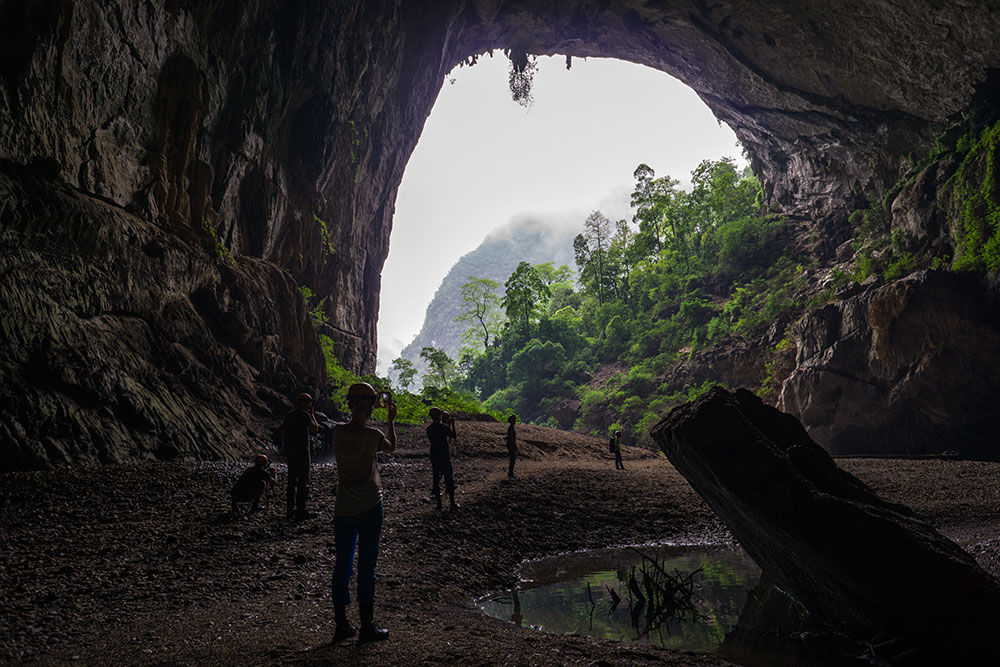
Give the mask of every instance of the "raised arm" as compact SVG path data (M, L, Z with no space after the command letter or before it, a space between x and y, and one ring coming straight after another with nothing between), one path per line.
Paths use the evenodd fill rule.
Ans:
M391 403L387 406L388 422L387 433L379 450L390 454L395 451L397 439L394 425L394 421L397 410L395 403Z

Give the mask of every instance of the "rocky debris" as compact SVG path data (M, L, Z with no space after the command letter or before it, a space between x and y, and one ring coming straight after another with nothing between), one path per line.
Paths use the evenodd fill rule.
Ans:
M996 460L1000 455L995 433L1000 432L1000 411L995 409L996 369L1000 368L1000 295L997 284L982 274L924 271L888 284L873 282L807 316L793 327L792 338L796 348L796 367L783 383L777 408L795 415L807 425L810 436L835 454L933 454L956 449L961 457Z
M278 463L279 486L262 511L240 518L230 516L228 492L246 463L218 462L138 463L0 474L0 664L167 664L270 665L283 664L506 664L558 665L602 659L613 665L628 661L638 651L666 665L722 664L710 656L690 656L652 647L548 635L485 616L471 602L479 596L514 585L522 559L613 544L635 544L652 539L724 540L721 526L662 457L626 447L632 485L625 487L599 439L532 427L532 437L551 445L569 458L535 455L511 482L506 476L506 460L487 456L501 442L499 424L464 422L454 466L461 512L440 514L425 502L432 479L422 429L401 428L398 453L384 457L381 465L386 513L378 572L378 619L393 632L386 645L359 653L354 646L332 646L333 614L330 598L334 540L331 520L336 484L336 466L314 465L309 506L321 516L301 523L287 523L284 518L284 468ZM357 606L347 612L357 625ZM633 520L622 521L623 505Z
M981 663L1000 657L1000 650L990 632L1000 614L1000 585L978 567L972 557L901 505L883 500L859 480L837 466L826 452L811 440L798 420L764 404L747 390L730 393L717 387L698 400L677 408L653 430L653 436L673 464L729 528L754 560L813 614L875 643L899 640L891 649L896 654L913 647L906 664Z

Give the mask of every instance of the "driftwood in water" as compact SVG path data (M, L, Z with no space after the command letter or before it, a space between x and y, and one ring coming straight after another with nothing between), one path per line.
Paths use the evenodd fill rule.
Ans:
M702 572L701 567L687 574L682 573L675 569L673 575L665 570L664 563L643 553L638 549L631 547L643 560L638 567L634 566L629 570L619 572L620 581L627 595L632 624L640 637L664 627L672 618L682 619L687 616L698 617L692 598L696 580ZM615 610L621 601L621 597L609 587L613 600L611 611Z
M971 556L902 506L880 499L861 481L837 467L827 452L811 440L798 420L762 403L756 396L742 389L733 394L717 387L698 400L679 407L653 429L652 436L677 469L725 523L755 561L816 616L865 638L904 638L918 649L912 660L925 663L988 664L1000 654L993 634L1000 620L1000 585L977 566Z

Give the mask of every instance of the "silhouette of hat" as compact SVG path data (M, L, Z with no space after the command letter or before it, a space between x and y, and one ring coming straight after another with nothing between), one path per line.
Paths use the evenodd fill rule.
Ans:
M429 409L429 416L433 417L441 415L443 411L438 407L434 406Z
M351 385L348 390L347 397L346 396L348 403L357 400L370 400L374 401L376 397L376 391L371 385L365 382L359 382Z
M297 402L304 402L302 401L312 402L313 400L312 396L307 393L300 393L297 397Z
M267 456L263 454L259 454L255 456L254 463L259 465L260 464L266 464L270 461Z

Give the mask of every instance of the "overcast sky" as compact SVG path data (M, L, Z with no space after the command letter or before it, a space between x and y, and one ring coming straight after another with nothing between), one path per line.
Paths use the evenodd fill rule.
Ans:
M388 257L382 276L381 308L378 329L380 375L420 329L426 308L444 276L461 256L477 247L489 232L526 212L581 227L588 213L599 208L610 219L631 218L628 199L634 185L633 172L641 162L650 165L658 176L670 175L685 184L700 160L729 156L744 164L735 134L717 120L691 89L660 71L620 61L601 59L574 59L568 71L563 58L541 58L533 87L534 104L527 109L512 101L508 86L508 59L500 53L481 58L475 66L456 69L448 76L405 172L397 197Z

